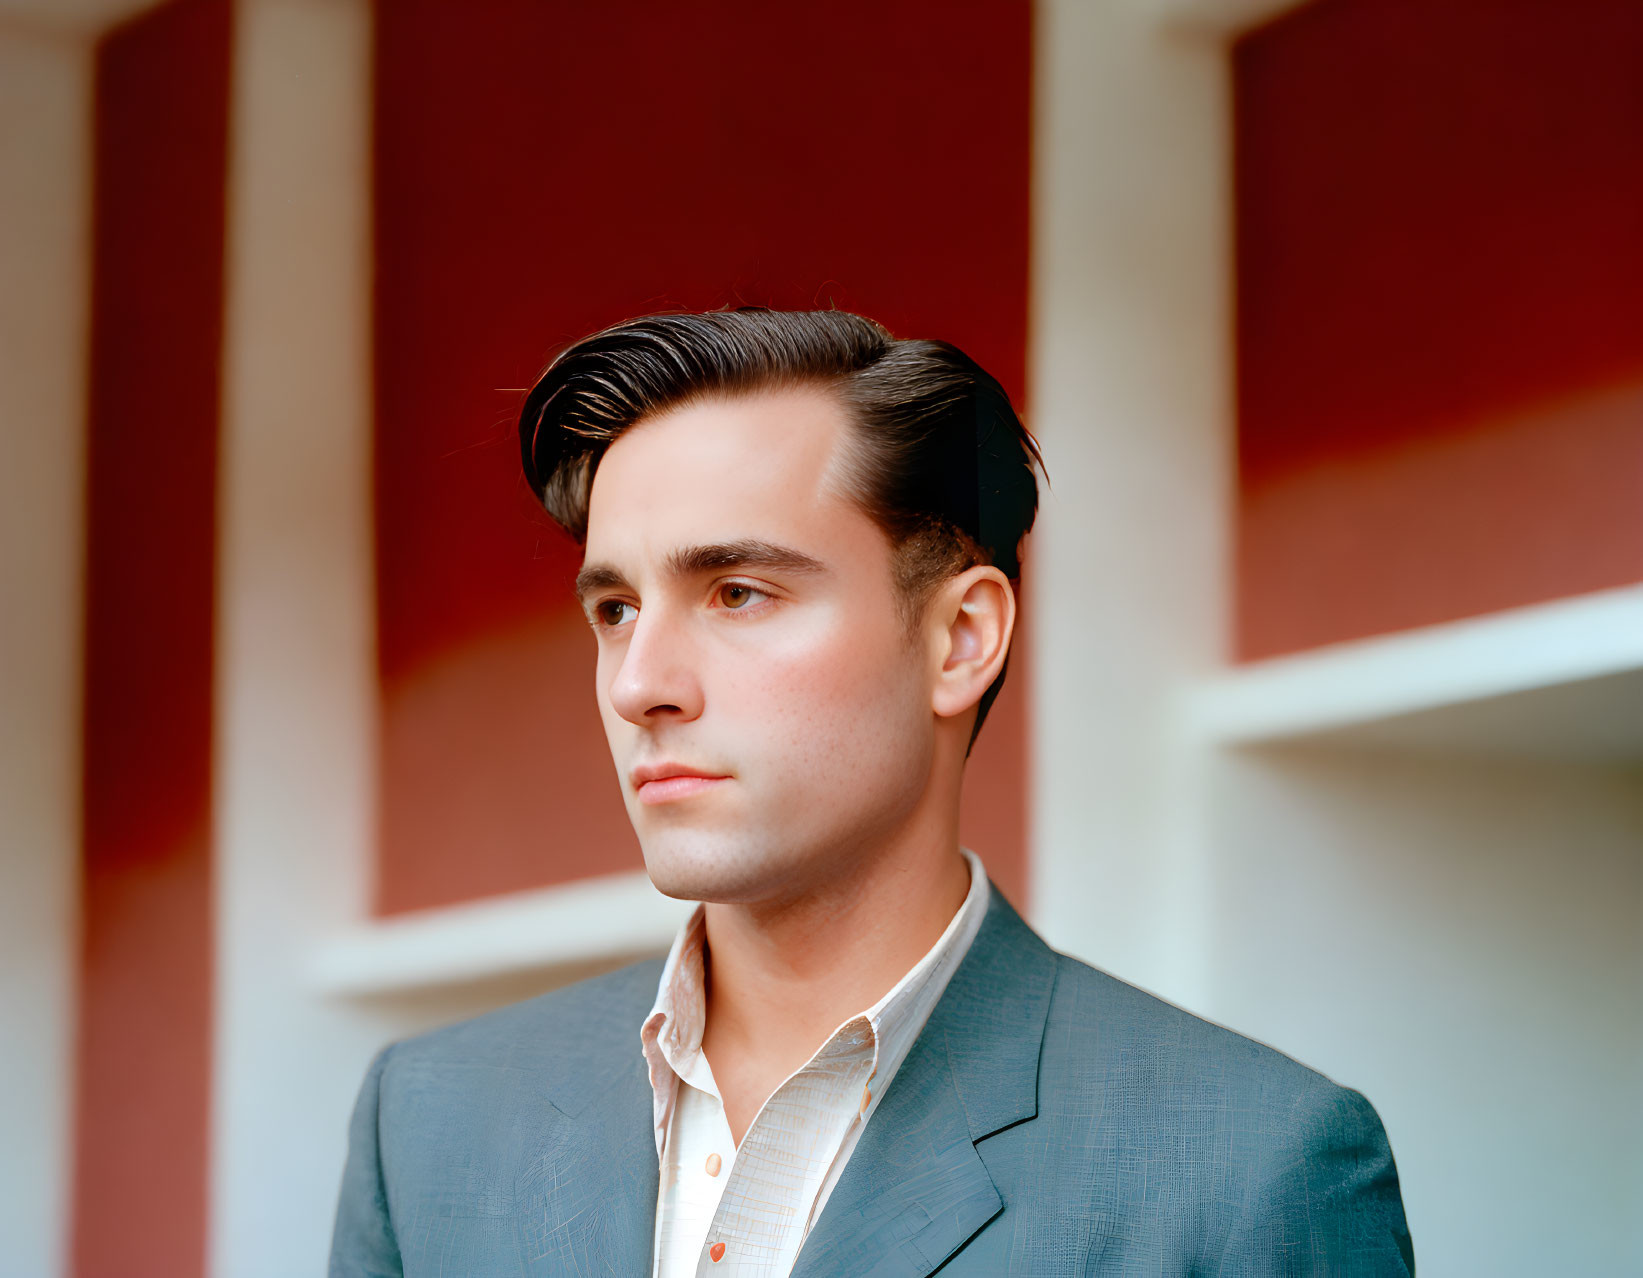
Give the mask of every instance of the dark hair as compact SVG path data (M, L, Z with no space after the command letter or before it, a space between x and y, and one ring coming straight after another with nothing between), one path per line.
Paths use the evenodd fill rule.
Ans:
M519 423L524 475L552 518L579 543L585 544L591 481L605 451L623 432L647 416L705 399L786 387L822 387L837 395L856 428L841 467L850 493L891 542L904 620L912 634L936 585L978 563L997 565L1013 582L1019 578L1020 542L1034 523L1038 496L1033 467L1044 468L1037 444L1018 418L1000 384L965 353L945 341L896 339L878 323L838 310L782 312L756 306L730 310L652 315L628 320L574 342L556 357L528 394ZM1007 664L980 701L971 744L1004 680Z

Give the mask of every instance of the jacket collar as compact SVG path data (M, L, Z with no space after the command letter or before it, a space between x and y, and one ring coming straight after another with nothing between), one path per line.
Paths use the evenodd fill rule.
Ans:
M845 1272L882 1278L925 1278L1002 1209L1003 1203L975 1145L987 1137L1037 1115L1039 1060L1056 971L1056 957L994 886L980 931L866 1127L795 1265L792 1278L819 1278ZM658 1177L652 1116L653 1094L634 1031L655 990L659 963L635 969L635 980L593 1014L593 1032L572 1043L556 1036L546 1054L558 1067L539 1073L555 1108L573 1120L579 1197L591 1210L529 1239L533 1272L557 1273L564 1258L596 1255L616 1273L649 1272Z

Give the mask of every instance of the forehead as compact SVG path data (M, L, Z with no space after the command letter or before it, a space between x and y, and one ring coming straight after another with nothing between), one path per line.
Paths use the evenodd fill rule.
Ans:
M600 461L589 498L587 559L657 560L678 546L757 538L800 547L816 555L860 553L862 538L878 536L877 528L843 492L837 474L851 427L842 404L822 388L765 390L686 405L637 423L613 443Z

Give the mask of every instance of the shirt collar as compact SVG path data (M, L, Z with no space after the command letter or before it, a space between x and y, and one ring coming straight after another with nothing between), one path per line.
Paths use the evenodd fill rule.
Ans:
M966 847L962 851L970 867L971 883L963 904L933 946L905 976L872 1007L861 1014L871 1023L877 1046L874 1071L879 1078L876 1089L882 1091L890 1074L906 1055L974 939L987 912L990 890L987 875L977 855Z
M641 1042L652 1084L657 1145L660 1153L680 1080L718 1095L700 1047L705 1030L705 907L699 904L677 933L660 978L656 1000L641 1027ZM968 848L960 848L970 868L971 882L964 902L930 950L873 1006L847 1019L828 1038L816 1055L826 1054L845 1031L865 1020L874 1056L875 1091L881 1092L917 1037L980 928L991 896L988 878L979 857ZM859 1034L846 1036L860 1042Z

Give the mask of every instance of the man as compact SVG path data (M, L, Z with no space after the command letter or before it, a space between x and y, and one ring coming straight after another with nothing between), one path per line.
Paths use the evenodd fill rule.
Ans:
M623 793L651 878L665 894L701 902L664 963L647 962L387 1048L370 1067L356 1108L333 1245L332 1275L716 1275L1407 1274L1414 1268L1392 1155L1370 1103L1295 1062L1048 949L993 887L958 833L960 785L969 749L1006 671L1020 546L1036 514L1035 447L995 380L948 344L898 340L858 315L744 310L632 320L564 351L529 395L520 423L526 473L551 514L586 550L576 590L597 639L596 695Z

